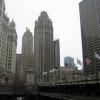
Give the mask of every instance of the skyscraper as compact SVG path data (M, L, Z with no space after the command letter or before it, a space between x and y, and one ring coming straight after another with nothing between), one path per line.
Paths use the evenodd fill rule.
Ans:
M52 50L53 35L53 28L51 19L49 18L47 12L43 11L43 13L42 11L37 21L35 21L34 37L34 47L35 59L35 63L36 71L37 75L36 75L38 83L45 82L49 80L47 76L46 78L43 74L45 72L49 73L47 72L52 69L52 52L53 48Z
M83 56L84 72L86 74L94 74L99 71L100 71L100 60L96 59L94 55L95 52L99 54L100 56L100 0L82 0L84 1L80 2L79 6L80 10L80 17L81 27L82 43Z
M34 62L34 58L33 55L34 57L33 52L33 38L32 34L28 28L27 27L26 31L23 36L22 41L22 58L21 63L22 61L21 68L21 78L23 79L25 80L23 80L25 84L30 85L30 84L34 84L34 65L32 64L34 64L33 60Z
M19 72L20 74L21 64L21 54L16 54L16 79L19 80L20 80L20 75Z
M54 41L53 42L53 47L52 45L53 50L53 54L52 63L54 64L53 67L54 69L58 69L60 66L60 52L59 39Z
M69 56L68 57L64 57L64 66L69 66L74 68L75 67L74 58L73 58Z
M11 81L13 81L15 77L15 73L16 61L16 55L17 39L17 35L15 26L15 22L12 20L10 23L9 18L5 13L5 5L4 0L0 0L0 66L3 70L4 69L4 71L2 71L2 73L0 77L0 80L3 80L7 82L7 83L11 83Z

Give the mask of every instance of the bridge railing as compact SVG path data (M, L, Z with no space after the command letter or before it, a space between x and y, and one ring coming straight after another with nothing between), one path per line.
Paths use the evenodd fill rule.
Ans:
M40 84L40 86L47 86L60 85L64 85L77 84L87 84L100 83L100 78L89 79L88 77L88 79L78 80L73 81L75 80L72 81L62 81L56 82L50 83L52 82L44 83Z

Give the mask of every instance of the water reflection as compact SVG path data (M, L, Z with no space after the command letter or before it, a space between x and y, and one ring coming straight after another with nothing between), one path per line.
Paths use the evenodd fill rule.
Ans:
M22 100L24 98L20 97L17 97L17 100Z

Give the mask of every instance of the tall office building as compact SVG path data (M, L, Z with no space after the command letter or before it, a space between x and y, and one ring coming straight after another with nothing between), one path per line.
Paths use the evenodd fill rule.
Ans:
M80 10L80 17L81 27L82 43L83 57L84 69L83 67L85 74L96 74L94 73L100 71L100 60L97 59L94 55L95 52L100 55L100 0L82 0L84 1L80 2L79 6Z
M53 48L52 50L53 35L53 28L51 19L49 18L47 12L43 11L43 13L42 11L37 21L35 21L34 37L34 46L35 60L36 74L37 82L39 83L43 82L47 82L49 80L47 76L46 78L43 74L45 72L47 72L52 69L52 52Z
M1 72L0 81L3 83L12 83L13 79L14 81L15 76L16 60L16 54L17 40L17 36L15 26L15 22L12 20L10 23L9 18L5 13L5 5L4 0L0 0L0 68L4 70Z
M21 62L22 60L21 69L21 79L25 79L23 80L25 84L29 85L34 84L34 67L33 63L34 65L33 60L34 62L33 55L34 57L33 52L33 38L32 34L28 28L27 27L26 31L23 36L22 41L22 55Z
M53 45L52 46L53 50L52 55L53 53L52 63L54 64L53 67L54 69L58 69L60 66L60 52L59 39L54 41L53 40Z
M69 66L74 68L75 67L74 58L73 58L69 56L68 57L64 57L64 66L67 67Z
M15 75L17 80L20 80L20 75L19 72L20 74L21 64L21 54L16 54L16 74Z

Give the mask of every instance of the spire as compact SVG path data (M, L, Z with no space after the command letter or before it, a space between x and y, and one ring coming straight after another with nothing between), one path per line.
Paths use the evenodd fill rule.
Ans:
M24 35L27 34L28 36L28 34L32 35L32 33L28 27L26 27L26 31L25 31Z
M26 32L30 32L30 30L27 26L26 28Z
M52 26L52 22L48 15L46 11L42 11L40 14L40 16L38 18L37 26L39 22L39 24L43 24L47 25Z
M40 13L39 20L44 20L49 19L48 15L46 11L43 11Z
M14 21L13 19L10 23L11 26L14 27L16 26Z
M48 15L46 11L42 11L40 15L42 17L48 17Z

